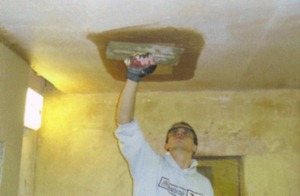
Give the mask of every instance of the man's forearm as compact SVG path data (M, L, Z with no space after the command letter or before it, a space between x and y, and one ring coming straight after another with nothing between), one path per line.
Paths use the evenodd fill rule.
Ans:
M124 124L128 123L132 121L134 117L135 103L138 83L142 78L152 73L153 73L157 66L152 54L146 53L145 54L132 56L129 59L129 66L127 72L127 80L124 88L121 94L121 96L119 102L117 114L117 123L120 124Z
M128 123L132 121L134 117L135 105L136 95L138 83L131 80L127 80L124 88L121 94L121 96L119 102L117 116L117 123L120 124L124 124Z

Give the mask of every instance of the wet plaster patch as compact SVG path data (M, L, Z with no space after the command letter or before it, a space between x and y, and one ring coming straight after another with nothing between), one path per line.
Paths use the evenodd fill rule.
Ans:
M172 68L163 68L160 74L153 74L144 79L144 81L175 81L188 80L194 77L194 73L196 69L197 63L205 43L202 35L198 32L189 29L175 28L171 27L157 28L133 27L116 29L99 33L91 33L86 37L96 45L100 56L107 72L116 80L123 81L126 79L126 67L122 61L107 59L106 52L107 47L110 41L141 43L160 44L171 43L175 45L172 47L184 48L184 52L179 61L178 65L174 66L168 66Z

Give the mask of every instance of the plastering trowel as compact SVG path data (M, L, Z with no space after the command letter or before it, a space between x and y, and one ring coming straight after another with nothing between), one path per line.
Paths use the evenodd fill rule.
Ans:
M139 54L147 53L151 53L153 56L157 64L162 65L177 65L180 58L180 57L184 51L184 49L183 48L179 48L173 47L175 45L169 43L163 44L141 43L121 42L111 41L108 45L106 52L106 55L108 59L120 60L124 60L132 55Z

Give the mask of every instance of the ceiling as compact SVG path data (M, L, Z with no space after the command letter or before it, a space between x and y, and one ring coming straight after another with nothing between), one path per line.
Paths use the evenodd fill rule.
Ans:
M107 60L105 54L106 45L110 40L127 41L140 43L161 43L174 44L185 49L178 65L165 67L144 81L140 86L142 91L189 91L212 90L242 90L265 89L300 89L300 0L246 0L242 1L234 0L217 0L213 1L205 0L147 0L68 0L38 0L0 0L0 40L27 61L35 72L50 82L58 89L66 93L84 93L119 92L123 85L125 70L122 62Z

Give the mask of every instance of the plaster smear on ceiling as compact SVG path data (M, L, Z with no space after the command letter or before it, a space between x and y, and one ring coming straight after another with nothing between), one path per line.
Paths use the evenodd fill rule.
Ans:
M189 29L181 29L168 27L164 28L157 28L134 27L130 28L125 28L108 31L99 34L95 33L89 34L88 37L91 41L95 43L99 51L99 54L107 71L115 80L126 81L126 67L123 61L119 61L108 59L106 55L107 45L112 41L139 43L166 44L173 43L172 47L184 48L184 51L179 61L179 62L176 66L166 65L159 65L153 74L142 80L145 81L175 81L188 80L193 78L199 56L204 45L204 41L202 35ZM165 67L169 67L170 71L167 73L161 73L161 69Z

